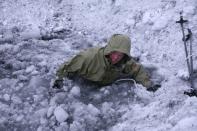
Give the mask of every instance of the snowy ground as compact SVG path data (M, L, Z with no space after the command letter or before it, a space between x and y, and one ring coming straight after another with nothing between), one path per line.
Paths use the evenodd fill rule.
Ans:
M56 1L46 0L40 0L33 2L26 0L21 1L15 0L1 0L0 3L0 100L0 131L89 131L193 131L197 131L197 101L196 97L188 97L182 93L189 88L189 83L179 78L187 78L187 71L180 27L174 22L179 19L179 12L183 10L184 17L190 21L189 26L193 32L194 36L194 67L197 68L196 63L197 57L196 46L197 34L197 4L195 0L114 0L88 0L84 1L80 0L60 0ZM68 80L65 81L64 90L59 91L50 89L50 82L55 76L55 72L59 65L73 56L82 49L94 46L104 46L107 38L114 33L123 33L131 36L132 46L131 54L140 58L140 62L147 66L154 66L158 68L157 73L163 76L162 86L158 91L154 93L146 91L145 88L140 85L135 86L129 83L115 84L98 89L84 85L78 85Z

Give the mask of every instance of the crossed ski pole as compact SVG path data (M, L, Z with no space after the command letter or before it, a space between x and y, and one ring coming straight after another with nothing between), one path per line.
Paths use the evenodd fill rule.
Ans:
M192 51L193 53L192 45L193 47L192 40L192 32L188 27L187 31L188 29L188 33L187 35L185 34L184 25L186 23L188 23L188 20L184 20L182 14L182 12L180 12L180 20L175 22L178 23L182 26L181 27L183 38L184 46L186 58L187 65L189 74L189 78L192 90L194 91L190 92L186 92L184 93L190 96L195 96L193 95L197 96L197 92L194 87L194 82L193 71L194 73L193 66L193 56ZM187 43L189 41L189 50L188 52Z

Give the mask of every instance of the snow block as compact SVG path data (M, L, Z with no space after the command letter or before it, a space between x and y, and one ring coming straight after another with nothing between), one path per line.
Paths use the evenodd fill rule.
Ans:
M57 121L60 122L60 123L65 121L65 119L66 121L68 117L68 113L61 107L59 106L54 110L54 114Z
M70 93L74 96L80 96L80 88L78 86L74 86L71 90Z

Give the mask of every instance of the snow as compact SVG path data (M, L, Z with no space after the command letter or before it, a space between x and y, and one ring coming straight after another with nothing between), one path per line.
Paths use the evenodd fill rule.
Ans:
M184 70L179 70L177 74L178 77L184 80L188 80L189 79L189 75L188 71Z
M88 110L90 114L97 116L100 112L99 109L97 109L94 105L90 104L88 104L87 109Z
M59 107L55 108L54 113L55 116L57 121L60 122L60 123L65 121L68 117L67 111L66 113L65 111L62 107L58 106Z
M154 24L152 28L153 30L157 30L157 31L161 30L167 26L168 22L169 21L171 20L167 19L167 17L160 16L162 17L158 18L158 19Z
M47 112L47 117L51 117L53 114L55 107L51 106L51 108L50 106Z
M74 96L80 96L80 88L78 86L74 86L70 91L70 95L71 94Z
M6 94L3 95L4 100L9 101L10 99L10 95Z
M172 128L172 131L183 131L187 130L191 131L195 131L197 127L196 121L197 119L196 117L187 117L189 118L184 118L184 119L178 122L176 126Z
M18 122L23 121L21 120L25 117L22 115L21 115L17 117L16 120Z
M196 11L196 7L192 5L188 6L187 5L184 9L184 11L186 14L187 15L195 15Z
M179 14L182 10L184 19L188 19L189 23L186 27L190 27L193 33L193 37L194 68L197 69L196 37L197 5L196 0L111 0L113 1L105 0L75 0L71 1L61 0L57 1L41 0L35 1L25 0L21 1L11 0L4 0L0 2L0 93L0 130L49 131L92 131L96 130L103 131L129 131L133 130L138 131L195 131L197 127L196 123L197 105L197 101L196 97L187 97L183 92L189 89L188 74L180 26L174 22L180 18ZM126 34L131 38L132 44L131 55L140 58L140 62L148 68L154 66L156 70L153 73L152 79L156 82L161 81L162 87L154 93L148 91L141 85L134 86L130 83L114 84L98 89L94 89L86 85L79 85L67 79L64 80L64 86L62 90L57 90L51 89L51 82L56 78L55 73L60 65L71 58L81 50L94 46L105 46L108 39L113 33L121 33Z
M33 65L30 66L26 68L26 73L30 73L34 71L35 70L35 66Z
M13 103L17 104L21 104L22 102L21 98L15 95L11 97L11 99L13 102Z

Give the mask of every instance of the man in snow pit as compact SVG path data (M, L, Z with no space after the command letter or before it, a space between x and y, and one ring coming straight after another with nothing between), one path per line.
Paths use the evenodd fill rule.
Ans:
M108 43L106 47L101 47L91 48L81 52L69 61L64 63L57 71L57 79L54 81L53 88L62 88L63 84L63 79L64 77L71 78L71 79L77 77L75 76L82 78L87 81L90 81L100 86L103 86L111 84L122 76L126 75L135 80L136 82L141 84L147 88L147 90L151 91L155 91L160 87L157 85L155 86L151 81L149 76L148 74L142 66L133 59L130 55L131 42L129 37L125 35L119 34L113 34Z

